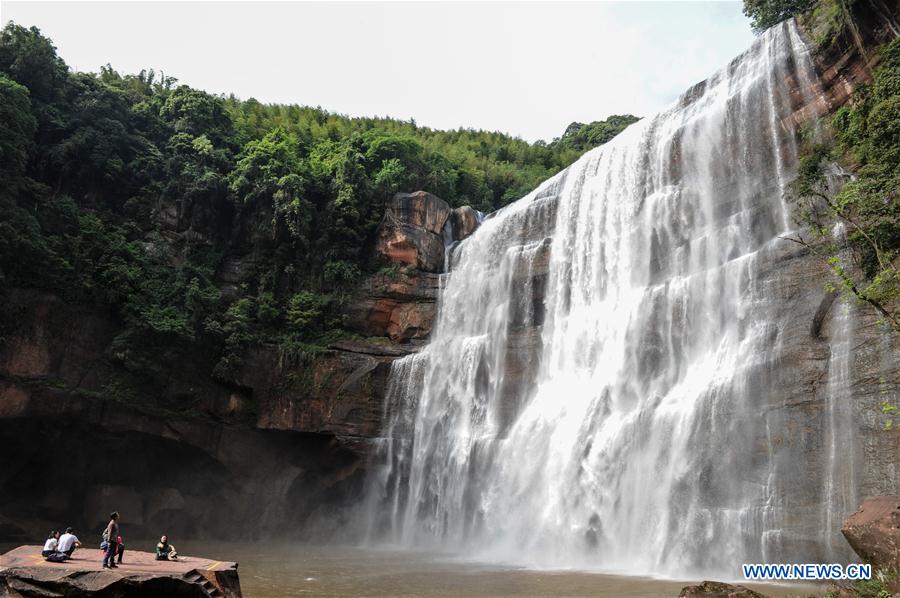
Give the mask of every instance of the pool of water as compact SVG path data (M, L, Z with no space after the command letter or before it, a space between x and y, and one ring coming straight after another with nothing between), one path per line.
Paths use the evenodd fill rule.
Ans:
M223 560L238 561L243 594L249 598L268 598L300 596L565 596L638 597L676 597L682 588L700 580L674 581L566 570L547 571L473 562L445 555L382 549L278 543L225 543L177 542L179 552ZM815 586L770 586L759 584L746 584L754 589L773 597L822 594L823 589Z
M244 598L285 598L294 596L348 597L353 596L457 596L476 597L527 596L531 597L554 596L641 597L676 597L684 586L695 584L701 580L666 580L571 570L539 570L489 563L476 562L444 554L339 546L324 546L290 543L177 541L172 539L180 554L237 562ZM806 584L792 585L743 584L772 598L822 595L825 587ZM128 544L129 549L148 551L155 550L153 541L135 541ZM16 546L0 543L0 554Z

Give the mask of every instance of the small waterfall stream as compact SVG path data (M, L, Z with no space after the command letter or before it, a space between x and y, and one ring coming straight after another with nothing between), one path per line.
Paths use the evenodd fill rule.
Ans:
M816 93L817 83L807 50L791 20L762 34L751 48L709 79L691 88L668 110L638 122L609 143L591 151L524 198L487 218L474 235L454 248L432 340L423 351L394 363L385 411L385 428L369 478L366 519L370 540L463 552L470 556L547 567L583 567L653 575L721 574L734 578L740 563L787 558L784 536L789 501L799 486L798 465L775 454L784 416L768 399L782 342L769 288L759 273L791 225L782 194L793 175L797 154L790 81L804 93ZM833 508L823 515L832 535L842 513ZM833 368L846 368L846 352L838 344ZM829 467L842 472L838 447L830 455ZM834 410L846 392L835 386ZM843 486L838 474L824 476Z
M854 444L852 403L850 389L850 367L852 340L851 304L847 298L838 298L832 310L832 340L830 346L831 352L829 362L827 392L827 428L825 432L827 447L827 469L823 478L823 511L822 524L825 531L826 553L831 560L839 560L845 549L839 533L841 520L845 514L852 511L858 503L855 486L853 458L848 458L848 448ZM846 231L843 222L837 222L832 234L836 242L846 246ZM849 262L850 257L845 249L840 256L843 262ZM843 263L843 267L853 267L848 263Z

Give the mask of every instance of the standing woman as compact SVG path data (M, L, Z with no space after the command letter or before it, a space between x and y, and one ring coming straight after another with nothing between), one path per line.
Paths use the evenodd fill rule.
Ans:
M110 514L110 520L104 533L107 539L107 546L103 561L103 568L116 568L115 559L118 549L118 544L119 528L118 523L119 515L117 511Z

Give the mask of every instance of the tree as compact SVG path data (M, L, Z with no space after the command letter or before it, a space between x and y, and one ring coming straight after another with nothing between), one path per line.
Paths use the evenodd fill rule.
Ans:
M12 177L18 177L24 173L30 152L33 146L37 123L31 112L31 107L28 89L0 73L0 172L7 181Z
M224 106L224 101L220 98L199 90L195 90L185 85L181 85L169 94L160 110L160 116L174 128L176 132L186 133L196 137L204 134L217 146L223 145L232 141L233 135L232 121L226 112Z
M602 121L595 121L589 124L574 122L569 125L563 135L552 143L562 148L571 149L583 152L603 144L610 140L631 124L638 121L638 117L627 115L612 115Z
M817 0L744 0L743 13L751 19L751 26L755 32L759 33L783 21L808 10L814 6Z
M29 89L31 96L42 102L48 102L52 100L67 78L68 70L63 60L57 56L56 49L48 38L44 37L36 27L26 28L10 22L0 32L0 70L6 73L12 79Z

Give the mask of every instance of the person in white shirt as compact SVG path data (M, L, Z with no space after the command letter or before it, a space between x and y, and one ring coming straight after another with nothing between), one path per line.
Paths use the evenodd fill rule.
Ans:
M63 535L59 538L56 551L64 553L70 558L76 547L77 548L82 546L77 537L73 534L73 528L68 527Z
M60 535L58 531L55 530L50 532L47 540L46 540L41 553L44 558L57 551L58 542Z

